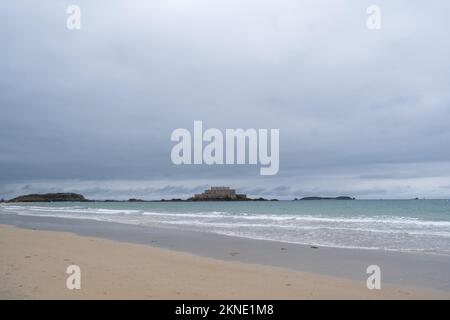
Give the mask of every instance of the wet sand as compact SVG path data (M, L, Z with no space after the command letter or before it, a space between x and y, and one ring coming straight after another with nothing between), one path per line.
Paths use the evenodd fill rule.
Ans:
M406 288L386 285L380 290L370 291L359 281L335 278L280 268L218 260L144 245L132 244L59 232L21 229L10 226L0 225L1 277L0 298L5 299L208 299L344 299L352 298L361 299L401 299L444 298L443 292ZM81 288L77 290L67 290L66 285L66 268L70 265L78 265L81 270Z
M87 220L9 215L0 215L0 223L17 226L21 228L2 225L0 229L1 263L1 298L167 298L284 299L301 299L320 298L343 299L352 298L373 299L450 298L449 277L446 271L450 270L450 257L440 255L329 248L320 248L270 241L255 240L204 233L161 228L152 228ZM65 286L65 268L72 263L81 265L84 286L81 290L68 291ZM382 273L382 291L373 291L366 289L366 267L372 264L380 265Z

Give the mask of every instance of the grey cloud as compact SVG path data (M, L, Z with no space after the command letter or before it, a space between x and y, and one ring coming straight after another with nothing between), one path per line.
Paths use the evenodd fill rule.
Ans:
M450 184L450 148L445 147L450 139L450 75L449 2L442 0L412 4L408 1L378 1L383 13L382 30L370 33L365 27L366 11L369 1L296 0L268 1L249 0L187 1L77 1L82 10L82 30L69 32L65 27L67 1L40 1L38 6L28 0L3 3L0 15L0 111L0 183L5 185L5 193L12 195L11 184L53 181L55 191L68 181L94 196L147 195L185 195L210 184L229 183L256 195L289 197L302 193L336 194L348 192L366 197L412 197L418 194L430 197L449 197L445 189L437 186ZM258 178L258 168L253 166L177 167L170 162L170 135L173 129L182 127L192 130L193 121L199 119L209 128L279 128L281 135L280 174L276 177ZM161 186L142 187L138 181L157 181ZM123 189L110 187L106 181L123 181ZM99 181L95 188L89 190L87 181ZM139 188L127 187L129 180L137 181Z

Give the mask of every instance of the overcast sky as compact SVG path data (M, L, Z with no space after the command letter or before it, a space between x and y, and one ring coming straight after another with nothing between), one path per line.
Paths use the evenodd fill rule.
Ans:
M419 1L376 1L382 10L381 30L371 31L366 28L366 9L373 1L319 0L110 0L32 1L10 0L1 4L0 17L0 199L33 192L76 191L92 198L139 198L186 197L211 185L229 185L254 196L289 198L313 195L351 195L360 198L450 198L450 4L449 0ZM193 129L193 120L202 120L205 128L280 128L280 170L277 176L259 176L259 166L175 166L170 159L172 131L177 128ZM66 29L67 7L72 3L81 7L81 30Z

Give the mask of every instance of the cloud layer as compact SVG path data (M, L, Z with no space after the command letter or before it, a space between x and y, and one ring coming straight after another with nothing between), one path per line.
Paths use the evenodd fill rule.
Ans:
M8 197L29 191L56 190L80 190L93 198L140 196L150 198L187 195L211 184L230 184L252 194L286 198L314 194L333 195L348 193L363 198L426 197L449 198L450 170L450 73L449 2L377 1L382 10L382 29L370 32L366 27L368 1L216 0L57 1L41 0L38 6L30 1L17 0L4 4L0 13L0 109L0 197ZM202 120L206 127L225 128L280 128L280 173L275 177L258 177L258 166L174 166L170 160L170 133L177 128L192 128L194 120ZM69 4L79 4L82 16L82 30L66 30L66 9Z

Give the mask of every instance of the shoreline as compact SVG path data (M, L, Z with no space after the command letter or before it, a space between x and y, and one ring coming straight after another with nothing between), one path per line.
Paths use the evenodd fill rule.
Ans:
M324 247L313 249L309 246L275 241L249 239L202 232L141 226L91 220L12 215L0 215L0 224L12 225L20 228L71 233L81 236L111 240L131 244L146 245L165 250L169 250L227 262L235 262L280 268L355 281L364 282L364 287L367 277L366 268L370 265L379 265L382 271L382 282L387 284L436 290L450 293L450 256L444 255L409 252L402 252Z
M280 268L234 261L226 261L140 244L133 244L86 236L80 236L72 233L26 229L0 223L1 280L0 299L449 299L450 293L414 287L383 285L381 290L368 290L363 282ZM80 290L69 290L65 287L67 276L65 271L68 266L75 264L80 266L82 277Z

